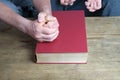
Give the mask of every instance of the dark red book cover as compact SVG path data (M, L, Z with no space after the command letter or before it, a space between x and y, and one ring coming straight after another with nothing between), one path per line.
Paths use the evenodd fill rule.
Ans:
M60 31L59 35L56 40L55 40L52 42L38 42L36 48L36 57L38 61L36 62L39 63L83 63L79 61L78 62L78 58L76 62L75 58L76 56L72 59L74 60L70 59L71 60L67 59L67 60L64 58L64 60L60 60L63 56L60 56L61 54L66 56L63 57L65 57L68 58L70 53L71 56L72 56L71 54L76 55L83 54L81 55L86 55L86 59L87 59L88 50L87 48L86 31L84 15L84 11L80 11L82 10L78 11L57 11L53 12L53 14L56 18L57 16L58 21L60 25L59 29ZM45 55L50 55L50 54L54 56L53 58L56 57L56 55L59 60L58 61L56 59L50 60L44 62L44 59L42 62L42 59L48 58L48 59L53 57L49 56L45 57ZM87 60L85 60L85 61L82 62L85 63L86 63ZM40 56L43 56L44 54L44 58ZM68 57L67 56L66 54L68 54ZM81 57L80 57L81 59L83 58ZM39 55L40 57L37 56ZM55 56L54 55L55 53ZM59 59L58 57L59 56ZM73 57L70 57L71 58Z

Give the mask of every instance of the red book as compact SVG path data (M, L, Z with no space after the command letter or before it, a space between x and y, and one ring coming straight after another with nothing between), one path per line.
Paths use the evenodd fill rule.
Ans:
M71 64L78 63L85 63L87 62L88 52L87 48L86 31L84 15L84 11L56 11L52 13L54 14L52 15L56 16L60 25L59 29L60 31L59 35L56 40L55 40L52 42L38 42L36 46L36 63L73 63Z

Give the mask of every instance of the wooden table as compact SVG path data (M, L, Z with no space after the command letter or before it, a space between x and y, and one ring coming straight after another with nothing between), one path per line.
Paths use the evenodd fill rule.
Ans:
M35 64L33 60L33 56L35 48L36 41L35 41L31 38L23 33L15 29L9 27L2 24L0 26L0 80L120 80L120 17L88 17L90 18L86 18L87 34L87 38L89 51L88 63L86 64Z

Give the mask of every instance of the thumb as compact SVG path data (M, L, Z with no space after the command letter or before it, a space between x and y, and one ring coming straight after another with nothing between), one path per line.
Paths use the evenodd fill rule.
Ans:
M48 15L46 13L42 12L38 14L38 22L45 22L45 17Z
M47 17L46 15L46 20L49 21L53 21L57 20L56 17L54 17L50 15L48 15Z

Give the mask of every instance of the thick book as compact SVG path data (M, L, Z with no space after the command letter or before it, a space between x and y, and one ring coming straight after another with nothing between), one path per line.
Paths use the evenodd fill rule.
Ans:
M84 11L80 11L82 10L78 11L57 11L53 12L53 14L56 18L57 16L58 21L60 25L59 29L60 31L59 35L56 40L55 40L52 42L38 42L36 46L36 50L35 54L36 58L36 63L66 63L70 64L83 63L87 63L88 53L87 45L86 32L85 22Z

